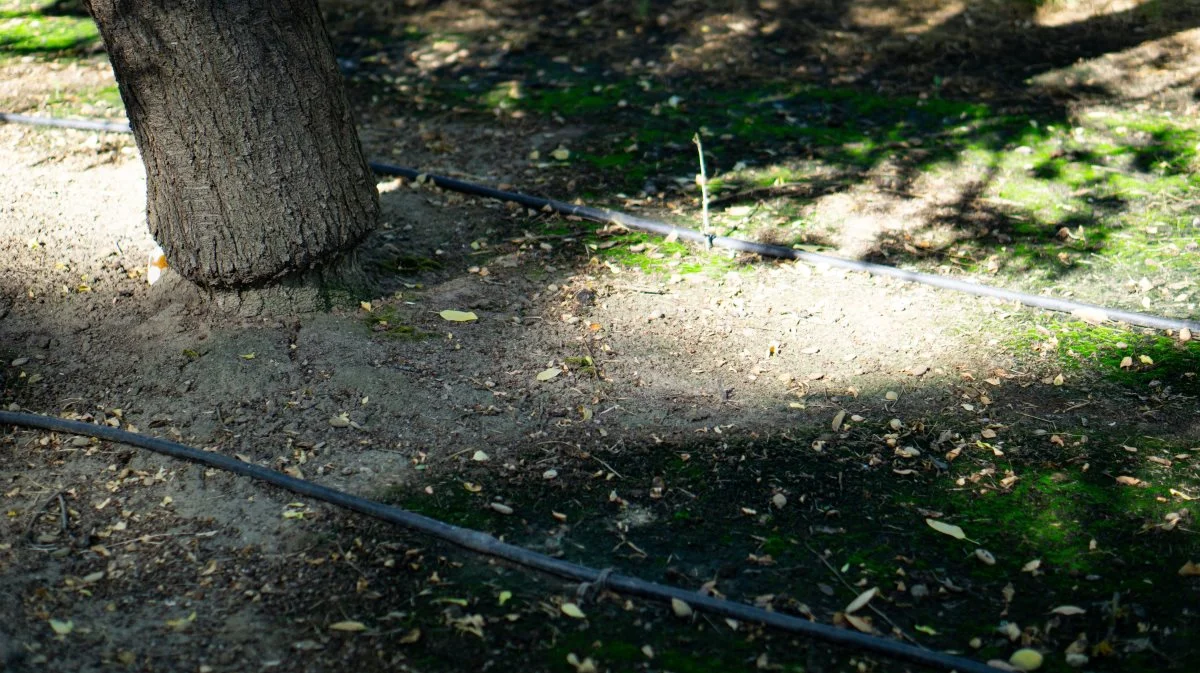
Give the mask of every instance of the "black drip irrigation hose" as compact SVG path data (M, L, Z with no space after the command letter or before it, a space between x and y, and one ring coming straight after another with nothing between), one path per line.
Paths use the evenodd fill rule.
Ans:
M370 161L369 166L378 174L425 180L443 189L520 204L532 209L549 211L664 236L673 235L682 240L775 258L795 260L867 273L984 297L990 297L1051 311L1074 314L1089 320L1111 321L1163 330L1180 330L1184 328L1200 333L1200 321L1177 319L1024 293L936 275L904 270L888 266L807 252L786 247L705 234L698 231L628 214L501 190L444 176L423 173L415 169ZM128 123L64 119L0 113L0 121L32 125L126 133L131 132Z
M79 120L25 115L0 112L0 121L17 124L47 126L79 130L86 130L121 133L131 133L129 122L112 122L97 120Z
M253 478L292 492L438 538L469 550L571 580L588 583L633 596L659 601L680 600L692 607L741 621L757 623L791 633L810 637L854 649L903 660L933 668L962 673L995 673L998 669L980 662L766 610L738 602L717 599L703 594L591 568L524 549L501 541L486 533L456 526L399 508L369 500L217 453L204 451L171 441L100 425L19 412L0 411L0 423L85 436L131 445L175 458Z
M775 258L790 259L858 271L980 296L992 297L1053 311L1078 314L1164 330L1187 328L1192 331L1200 331L1200 322L1169 318L1018 292L925 273L909 271L888 266L818 254L785 247L719 236L707 235L698 231L619 212L499 190L447 177L420 173L414 169L375 162L369 164L376 173L425 180L444 189L518 203L534 210L545 210L665 236L673 235L682 240Z

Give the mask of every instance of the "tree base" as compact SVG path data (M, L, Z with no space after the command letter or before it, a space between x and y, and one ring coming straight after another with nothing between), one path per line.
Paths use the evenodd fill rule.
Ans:
M381 290L365 271L356 254L352 252L344 255L333 263L299 274L282 278L270 284L233 290L204 288L189 281L176 273L167 272L155 287L155 294L161 298L185 299L188 304L201 305L206 309L231 317L254 318L324 312L337 308L357 308L360 302L377 295Z

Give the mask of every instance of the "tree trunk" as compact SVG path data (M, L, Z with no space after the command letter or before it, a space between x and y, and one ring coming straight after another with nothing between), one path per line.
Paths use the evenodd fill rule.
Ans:
M361 148L326 29L314 0L84 0L104 40L147 173L149 228L164 250L171 267L198 285L215 289L249 288L328 263L359 242L375 225L379 211L378 196Z

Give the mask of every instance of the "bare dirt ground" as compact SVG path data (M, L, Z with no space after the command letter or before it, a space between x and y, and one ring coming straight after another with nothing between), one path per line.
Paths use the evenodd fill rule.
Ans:
M1062 368L1045 352L1011 347L1031 315L1010 305L825 268L695 251L661 253L671 269L694 263L719 271L662 274L604 261L585 242L622 235L399 181L380 181L385 221L363 248L384 290L320 313L230 317L176 279L148 286L143 168L130 138L0 125L0 401L9 408L70 417L159 435L491 531L536 549L619 571L696 588L709 581L730 597L835 622L848 600L876 583L890 596L874 627L897 638L950 633L929 645L974 655L1029 644L1061 654L1079 635L1047 610L1082 598L1037 583L1040 570L1017 571L1029 558L1009 558L1011 576L973 575L972 547L947 560L925 541L923 488L1009 492L1017 477L981 454L966 472L948 473L946 449L996 445L1036 465L1072 470L1089 461L1089 444L1134 444L1151 435L1177 447L1200 442L1195 398L1168 389L1112 390L1081 373L1055 381ZM562 614L576 589L230 476L106 442L8 429L0 439L0 615L0 671L55 671L587 670L586 657L600 670L905 670L905 665L705 618L684 622L663 608L604 593L584 605L589 621ZM524 143L552 149L577 137L570 124L515 120L524 142L514 154L512 125L494 129L437 118L397 122L373 109L362 132L370 157L400 153L414 165L517 187L541 179ZM1123 589L1126 605L1087 588L1091 641L1144 647L1090 655L1106 670L1120 670L1121 655L1154 657L1165 669L1186 670L1196 653L1180 640L1198 628L1194 612L1146 615L1139 589ZM838 213L837 252L861 256L896 222L911 223L946 199L947 183L905 185L922 194L917 205L866 184L820 205ZM891 31L897 44L952 52L954 27L924 28L953 3L911 3L911 14L863 3L856 14L811 18L823 30ZM37 61L0 64L5 98L36 109L52 87L97 86L105 71L91 64L65 70ZM460 13L432 8L424 20L485 21L489 7ZM1134 576L1154 559L1114 553L1113 565ZM897 61L880 58L873 75L901 87ZM438 314L446 309L477 313L473 323L448 322ZM1088 574L1063 567L1048 570L1074 587ZM671 10L656 24L670 32L685 14ZM1156 538L1154 549L1174 562L1171 540ZM1133 523L1108 510L1079 516ZM740 20L736 12L724 21L736 43ZM888 204L883 215L863 204L871 197ZM971 70L958 93L978 91ZM850 35L828 47L852 49ZM568 176L542 186L567 189ZM1019 638L995 628L1011 621Z

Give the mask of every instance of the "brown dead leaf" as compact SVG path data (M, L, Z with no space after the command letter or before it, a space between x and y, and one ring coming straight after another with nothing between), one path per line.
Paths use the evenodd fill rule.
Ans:
M844 619L856 629L864 633L871 634L875 631L870 618L868 617L861 617L849 614L843 615Z

